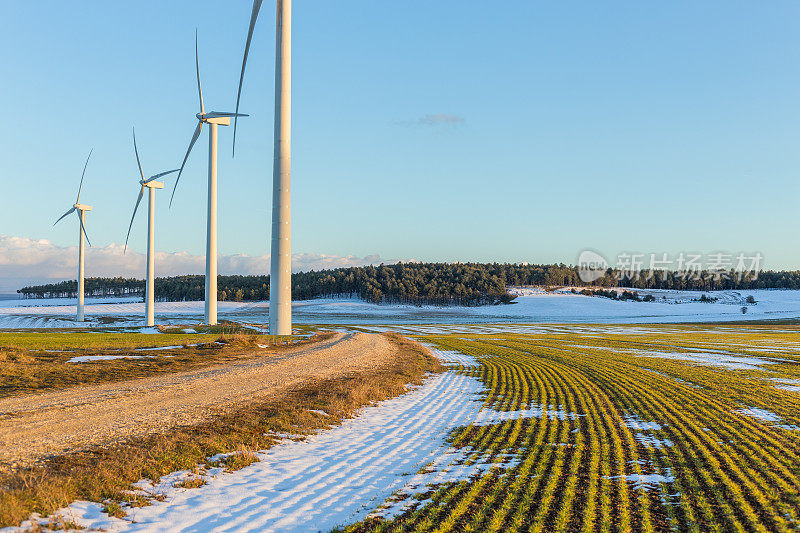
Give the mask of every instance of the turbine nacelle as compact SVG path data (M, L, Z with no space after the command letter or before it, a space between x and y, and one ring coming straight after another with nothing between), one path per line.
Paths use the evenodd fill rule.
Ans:
M82 186L89 160L93 150L92 150L86 160L80 182L75 204L54 222L54 226L66 217L74 212L77 215L81 229L81 239L85 236L90 246L91 244L85 231L82 214L86 211L92 210L92 206L85 205L80 203L80 197Z
M220 125L221 126L230 126L232 116L249 116L244 114L225 113L213 112L201 113L196 114L197 119L203 123Z
M137 164L141 179L139 181L141 187L136 202L131 220L125 242L124 253L126 252L129 238L133 222L140 203L143 197L145 188L153 189L163 189L165 185L161 182L155 181L159 178L179 171L179 169L175 169L159 173L145 179L138 152L138 148L135 135L135 127L133 130L133 141Z

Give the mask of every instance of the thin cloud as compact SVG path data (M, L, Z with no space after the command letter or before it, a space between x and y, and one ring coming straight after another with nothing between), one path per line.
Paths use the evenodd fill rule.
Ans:
M45 283L55 280L76 279L77 246L65 247L56 245L45 239L37 240L23 237L0 235L0 292L13 292L25 285ZM126 254L122 245L112 243L104 247L87 247L85 263L87 277L126 277L143 278L145 274L146 255L129 250ZM293 271L297 272L355 266L377 265L381 263L389 264L397 261L383 260L378 254L361 257L353 255L342 256L312 253L297 253L292 256ZM168 276L203 273L205 269L205 255L192 255L187 252L160 252L155 253L156 276ZM218 272L223 275L239 274L244 275L268 274L270 267L270 255L250 256L245 254L221 255L218 260Z
M427 114L413 121L400 122L401 125L410 126L430 126L434 127L439 126L451 126L460 125L465 122L465 118L456 115L444 113L439 113L437 114Z

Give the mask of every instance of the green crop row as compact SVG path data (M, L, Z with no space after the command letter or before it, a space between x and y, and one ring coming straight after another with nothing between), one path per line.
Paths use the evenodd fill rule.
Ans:
M800 531L800 431L790 428L800 424L800 392L778 389L775 380L797 379L800 374L800 339L794 326L652 326L608 332L486 335L443 335L423 337L429 343L477 357L481 368L467 371L485 383L485 408L511 412L542 404L581 415L575 418L539 417L515 419L496 424L461 427L452 433L449 444L491 455L511 451L520 459L511 469L496 468L468 480L432 488L431 501L388 522L372 519L350 527L349 531L646 531ZM737 412L744 408L766 409L782 419L778 422L763 421ZM666 481L642 487L628 480L625 476L661 474ZM738 369L713 365L714 357L724 362L731 354L754 363ZM673 358L669 355L690 353L709 356L700 363ZM645 429L632 427L631 421L656 422Z

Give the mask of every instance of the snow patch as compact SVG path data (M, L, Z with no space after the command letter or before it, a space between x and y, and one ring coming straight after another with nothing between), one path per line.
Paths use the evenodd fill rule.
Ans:
M66 361L68 363L80 363L104 361L119 359L142 359L155 357L156 356L138 355L90 355L86 356L82 356L74 357Z
M709 352L660 352L631 350L628 352L636 356L657 358L683 361L697 365L724 368L728 370L761 370L761 367L765 365L776 364L776 361L761 358L753 356L737 355L731 353Z
M635 433L634 438L640 443L646 447L661 449L664 447L671 447L675 444L671 440L667 439L659 439L655 436L643 433Z
M420 341L420 344L430 349L434 356L443 363L449 365L460 365L466 368L476 368L480 366L478 359L473 356L456 351L450 350L441 350L436 348L432 344Z
M478 453L469 448L461 449L449 448L436 457L419 472L411 477L394 495L368 517L377 517L387 520L394 518L413 508L426 505L430 500L422 500L417 497L445 483L456 483L476 478L494 468L507 469L513 468L519 464L520 460L515 454L501 454L493 457Z
M781 418L776 414L767 410L753 407L749 408L745 408L735 411L736 413L763 421L768 422L780 422Z
M631 414L627 414L623 416L624 423L627 427L638 430L662 430L662 425L656 422L652 422L644 421L636 415Z
M566 411L562 408L558 407L541 405L535 405L528 409L512 411L498 411L490 409L481 410L473 422L473 425L488 425L500 423L510 420L514 420L532 418L548 418L554 420L575 420L586 415Z
M800 392L800 380L796 379L772 378L767 378L767 381L771 381L777 383L774 388L781 390L793 392Z
M633 484L636 489L652 490L659 489L662 483L670 483L675 481L674 476L667 472L667 475L657 474L631 474L623 476L609 476L605 479L618 479L623 478L627 481Z

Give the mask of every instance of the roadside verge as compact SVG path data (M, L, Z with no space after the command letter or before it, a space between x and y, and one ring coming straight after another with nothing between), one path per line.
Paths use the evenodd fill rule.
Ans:
M45 516L75 500L105 502L112 513L126 503L133 506L148 504L145 498L130 492L131 484L143 478L156 479L171 472L188 470L218 454L237 452L226 466L233 469L243 467L255 451L269 448L282 434L300 435L337 424L370 403L402 394L409 383L419 382L425 374L441 370L441 366L427 349L414 342L393 334L371 335L357 333L342 335L333 348L319 348L311 354L289 356L271 364L230 373L221 368L203 369L208 375L184 388L176 387L170 392L187 392L186 398L204 397L210 400L200 408L192 407L190 411L200 418L189 423L179 423L144 434L137 434L50 457L30 466L18 466L0 474L0 525L16 525L34 512ZM279 375L281 385L270 393L264 392L264 367ZM263 394L253 394L254 377L261 380ZM153 397L155 388L145 395L122 396L128 400ZM241 388L230 382L238 376L241 380ZM181 397L173 397L172 404L181 406ZM215 398L217 387L226 393ZM180 375L174 374L158 378L170 379ZM242 392L231 395L233 389Z

